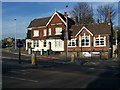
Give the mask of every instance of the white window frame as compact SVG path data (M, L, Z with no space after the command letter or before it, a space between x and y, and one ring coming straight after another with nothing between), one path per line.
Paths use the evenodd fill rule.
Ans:
M44 40L43 45L43 47L47 47L47 42L48 41Z
M61 47L62 45L62 41L60 40L55 40L55 47Z
M76 47L76 39L70 39L72 40L68 40L68 47ZM74 46L73 44L74 42Z
M34 30L33 33L33 37L39 37L39 30Z
M34 48L35 47L39 47L39 40L34 40L33 43Z
M100 36L100 35L96 38L94 36L94 47L105 47L106 45L106 36ZM101 39L103 39L104 43L104 45L101 45ZM99 44L99 45L96 44L96 39L98 39L99 41L98 40Z
M61 35L62 33L61 34L62 30L62 27L56 27L55 30L55 35Z
M43 31L43 36L46 36L47 34L46 30L47 31L45 28Z
M51 28L48 29L49 33L47 34L51 35Z
M79 36L79 44L80 42L79 47L89 47L90 47L90 35L86 35L85 32L83 36ZM89 45L85 45L83 46L82 43L82 38L85 38L87 37L89 41L88 44ZM86 44L86 39L85 40L84 44L85 42Z

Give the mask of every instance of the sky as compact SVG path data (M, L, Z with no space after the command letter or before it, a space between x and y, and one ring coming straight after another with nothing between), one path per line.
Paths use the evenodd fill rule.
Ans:
M6 2L2 2L2 5L0 5L0 9L2 6L2 12L0 12L0 14L2 18L2 38L12 37L14 38L16 33L16 37L22 39L24 39L26 36L27 28L31 21L36 18L40 18L44 17L51 16L55 11L56 10L62 13L64 13L66 11L65 6L68 5L68 9L67 10L68 12L75 6L77 2L47 2L49 1L45 2L16 2L13 0L10 1L12 2L8 2L7 0L4 1ZM118 8L118 3L116 2L90 2L88 3L94 7L92 8L96 9L97 6L103 4L101 5L111 3L115 5L116 11ZM115 25L118 25L118 17L116 17L115 21ZM14 20L15 18L16 20L16 21ZM0 27L1 29L1 25Z

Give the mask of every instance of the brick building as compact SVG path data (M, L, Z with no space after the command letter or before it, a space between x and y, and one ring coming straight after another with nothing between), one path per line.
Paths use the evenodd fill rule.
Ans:
M66 51L66 47L65 44L66 44L65 40L61 40L60 37L62 33L61 32L66 30L66 19L67 13L64 13L64 15L56 11L56 12L53 13L52 16L48 17L35 19L32 21L30 23L27 29L28 29L27 32L26 46L26 50L28 50L29 47L31 47L33 51L38 51L45 50L43 51L51 50L54 52L62 52ZM86 25L77 25L77 23L75 23L75 21L68 17L68 30L72 31L72 39L70 40L68 40L68 51L71 52L79 52L77 51L86 52L101 52L99 51L105 52L109 55L111 56L112 54L112 26L110 18L110 14L108 11L108 22L106 23L94 23Z

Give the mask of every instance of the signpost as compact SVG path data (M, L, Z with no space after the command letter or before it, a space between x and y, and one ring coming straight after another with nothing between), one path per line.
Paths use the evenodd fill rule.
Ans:
M19 39L18 43L17 41L17 46L19 49L19 64L21 64L21 47L23 47L23 44L21 40Z

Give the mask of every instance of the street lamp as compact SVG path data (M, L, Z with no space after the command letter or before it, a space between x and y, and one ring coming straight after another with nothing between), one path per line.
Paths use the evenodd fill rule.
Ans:
M68 52L68 20L67 13L67 9L68 5L66 5L66 17L65 15L66 19L66 31L65 35L66 45L66 60L67 62Z
M117 44L118 46L117 42L118 42L117 38L117 34L118 30L116 30L116 59L117 57Z
M16 49L16 19L14 19L15 23L15 51Z

